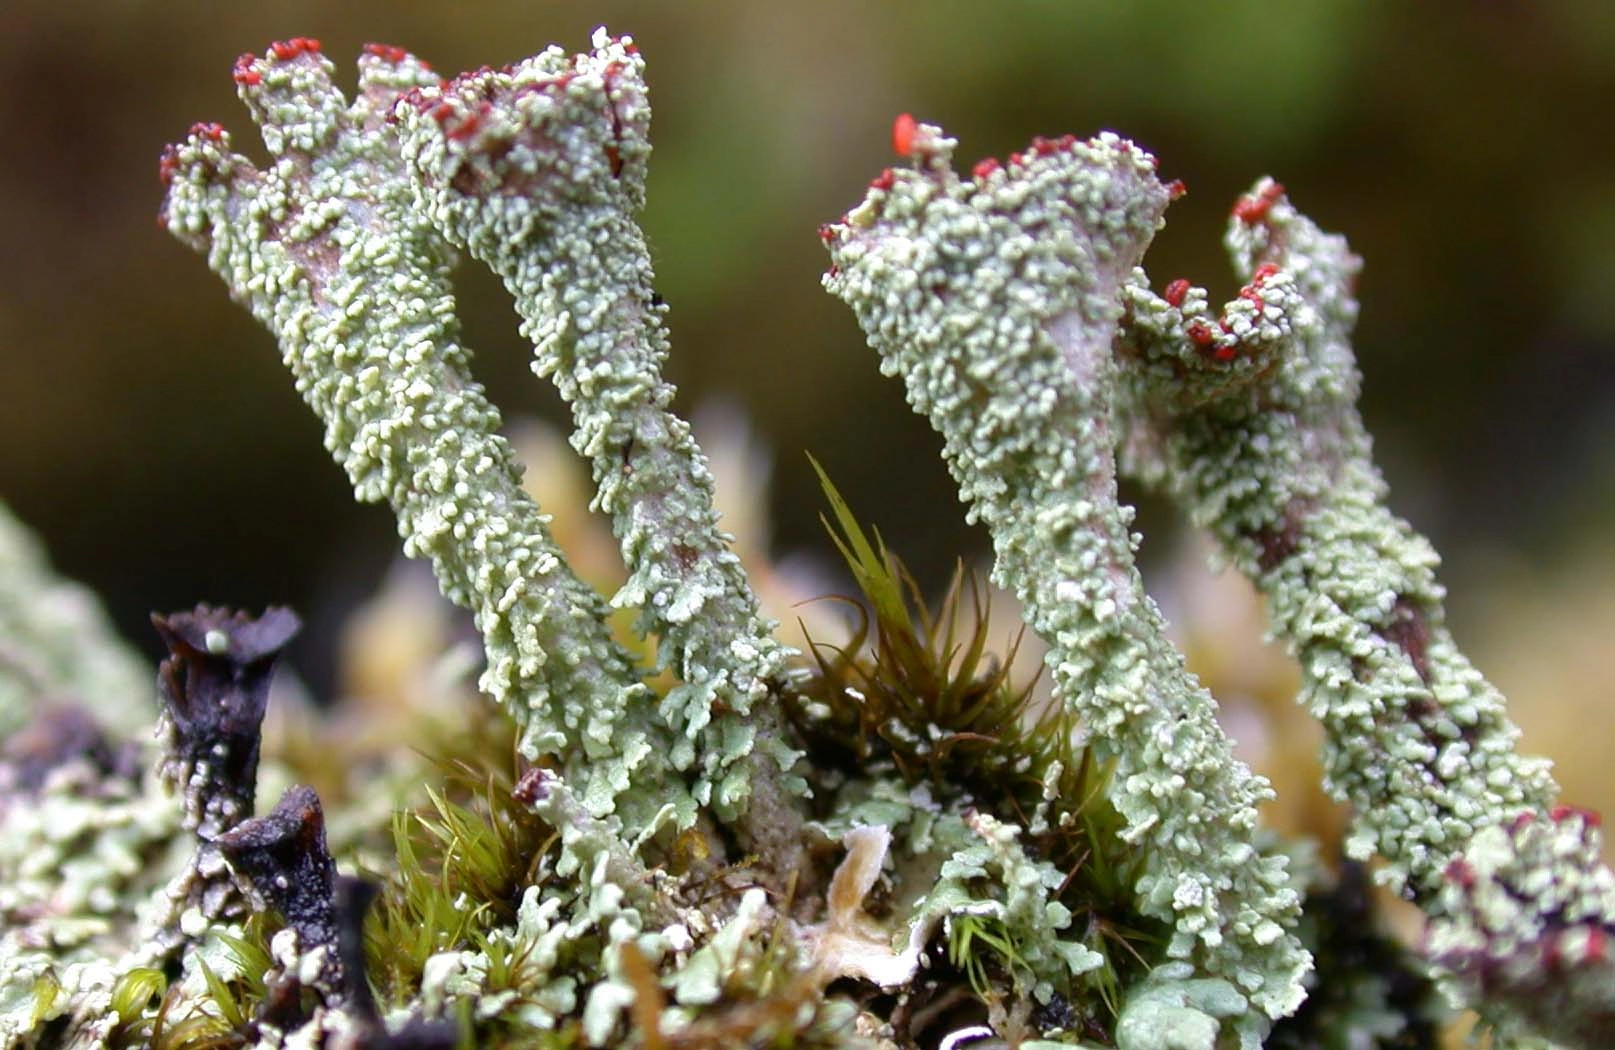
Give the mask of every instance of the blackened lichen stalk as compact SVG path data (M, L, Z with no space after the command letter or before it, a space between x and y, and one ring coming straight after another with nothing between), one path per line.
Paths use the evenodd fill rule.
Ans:
M272 608L256 618L203 606L193 611L152 617L153 624L170 652L157 671L163 706L158 732L165 739L162 775L186 801L186 827L211 841L253 815L262 726L268 702L271 675L282 650L300 630L300 620L286 608Z
M1122 308L1120 289L1158 227L1173 189L1155 179L1153 159L1118 138L1040 143L1008 165L985 164L963 181L949 167L952 142L928 126L907 139L919 168L885 172L860 207L823 232L834 263L825 285L851 305L888 373L904 378L912 406L932 420L971 516L987 523L995 549L994 578L1024 601L1029 622L1047 640L1058 700L1080 717L1099 753L1116 760L1111 799L1146 859L1137 890L1142 908L1176 927L1169 952L1232 980L1268 1017L1280 1017L1298 1005L1308 957L1290 932L1301 903L1281 861L1253 846L1257 805L1271 789L1233 757L1208 694L1189 676L1135 570L1128 512L1116 500L1113 399L1117 378L1111 343Z
M261 618L200 605L196 610L151 618L170 653L157 670L162 707L158 733L163 742L158 774L184 803L184 826L195 836L196 846L186 871L169 886L170 903L160 936L164 941L176 941L185 910L195 908L210 921L237 917L246 910L220 853L219 840L254 815L262 729L273 670L282 651L300 629L300 620L286 608L270 608Z

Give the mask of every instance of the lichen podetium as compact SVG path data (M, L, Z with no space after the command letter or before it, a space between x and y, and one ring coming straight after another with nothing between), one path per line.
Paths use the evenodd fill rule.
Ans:
M1003 632L986 585L962 568L942 600L929 603L882 536L870 536L824 475L830 533L860 590L850 629L795 651L780 640L714 511L713 469L672 405L667 332L642 229L651 117L642 57L631 39L597 31L588 54L551 49L514 66L443 79L402 48L367 46L351 101L315 41L298 37L237 61L233 76L271 158L255 167L210 123L162 154L163 222L268 329L358 498L391 506L408 556L428 562L443 596L470 611L482 640L481 696L446 673L452 642L435 643L408 701L320 713L270 698L270 673L300 624L288 609L250 614L206 606L153 619L169 651L152 692L84 595L51 576L25 532L0 527L0 1044L7 1046L342 1047L1117 1047L1123 1050L1435 1045L1444 1012L1431 973L1510 1045L1609 1046L1615 1039L1615 887L1592 815L1556 804L1545 763L1519 756L1501 699L1452 644L1429 546L1391 512L1356 407L1354 256L1265 179L1233 206L1227 243L1244 287L1220 310L1182 277L1154 292L1141 260L1182 184L1158 179L1155 159L1122 137L1035 139L1024 152L954 171L954 140L906 113L891 128L901 165L879 173L856 208L819 230L832 260L824 285L849 305L889 373L936 428L965 505L993 539L993 574L1047 648L1048 695L1013 668L1022 631ZM1271 786L1240 762L1138 574L1119 473L1164 490L1267 595L1273 628L1300 658L1305 706L1324 727L1327 787L1355 809L1345 841L1286 840L1258 825ZM539 377L555 383L628 573L610 597L583 581L532 495L460 341L449 274L460 250L491 267L512 293ZM1427 915L1423 955L1377 928L1368 861ZM279 800L254 815L261 785Z

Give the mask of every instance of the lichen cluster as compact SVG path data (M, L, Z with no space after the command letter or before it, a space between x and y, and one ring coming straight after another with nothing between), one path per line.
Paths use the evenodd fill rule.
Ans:
M1123 835L1148 857L1136 887L1146 910L1175 925L1171 957L1199 956L1270 1017L1283 1016L1299 1005L1306 953L1284 928L1294 924L1301 902L1279 859L1260 855L1253 842L1257 805L1268 787L1233 758L1210 696L1189 677L1133 564L1134 539L1116 496L1113 338L1123 308L1118 289L1139 262L1171 195L1148 156L1118 137L1047 143L1013 163L961 180L951 168L952 142L932 133L915 148L920 165L879 179L864 205L827 233L836 267L826 285L851 304L889 371L906 379L910 402L936 425L963 499L994 535L995 579L1023 600L1029 624L1050 643L1056 692L1116 764L1111 799L1128 823Z
M650 113L638 48L601 30L582 56L552 48L518 65L442 79L399 48L367 47L351 102L313 40L288 40L236 63L235 79L272 159L257 168L209 123L163 154L163 221L270 331L357 497L393 508L406 555L428 561L443 595L472 613L485 657L478 696L321 715L271 697L271 673L298 619L207 608L153 618L169 652L150 689L82 594L52 578L19 528L0 527L0 1046L316 1047L1019 1047L1434 1046L1442 1012L1431 977L1514 1045L1606 1046L1614 1025L1607 943L1615 928L1615 888L1591 817L1555 806L1545 764L1517 756L1501 700L1451 643L1428 545L1391 514L1355 405L1353 257L1265 180L1235 205L1227 240L1245 287L1220 311L1184 279L1154 291L1140 261L1180 185L1159 180L1154 158L1120 137L1046 140L958 175L942 130L902 117L893 132L903 167L881 173L858 206L820 231L832 259L825 286L849 304L888 372L938 431L964 503L993 539L993 573L1048 648L1049 696L1010 669L1020 632L989 620L986 587L964 571L934 605L824 479L830 532L860 590L851 629L794 651L779 639L713 510L713 474L660 373L669 345L638 212L644 203ZM1139 576L1119 472L1165 490L1260 588L1303 669L1302 703L1325 727L1327 787L1355 810L1344 842L1280 840L1257 823L1271 787L1235 758L1211 696L1188 672ZM550 530L459 341L449 271L461 250L489 266L511 291L540 376L556 384L628 572L610 597L585 583ZM1363 862L1378 856L1380 880L1429 915L1423 954L1380 932ZM304 721L302 747L265 748L265 720Z

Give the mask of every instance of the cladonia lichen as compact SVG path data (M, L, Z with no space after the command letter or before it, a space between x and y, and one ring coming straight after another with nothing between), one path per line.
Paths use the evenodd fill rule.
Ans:
M929 127L914 147L919 164L878 178L863 206L826 231L835 268L825 283L852 306L888 371L905 379L910 401L943 435L945 456L971 512L993 532L996 579L1023 600L1030 625L1048 641L1057 694L1115 763L1111 800L1129 823L1123 835L1148 857L1137 887L1143 908L1175 924L1170 957L1198 956L1211 971L1232 978L1273 1018L1297 1007L1308 956L1290 932L1301 903L1279 860L1255 849L1256 805L1269 789L1232 756L1209 695L1189 677L1133 564L1134 539L1116 493L1115 361L1111 346L1122 309L1120 286L1139 261L1172 194L1154 176L1154 160L1116 136L1044 143L1005 167L995 165L963 180L951 168L953 142Z
M429 562L443 596L471 612L484 649L479 698L457 688L442 646L414 655L417 681L390 704L319 712L273 696L270 679L299 619L208 607L153 617L169 658L144 676L82 591L53 577L18 526L0 527L0 1046L337 1047L1117 1047L1123 1050L1434 1045L1442 1016L1433 981L1510 1045L1608 1046L1615 1031L1615 887L1592 815L1557 805L1544 762L1519 756L1501 698L1461 656L1444 625L1433 551L1391 512L1356 407L1354 257L1266 179L1235 205L1227 242L1245 287L1219 311L1183 279L1154 291L1141 261L1180 185L1159 180L1154 158L1118 135L1034 140L1025 152L955 172L953 139L904 115L893 129L902 166L880 173L856 207L819 231L832 259L825 286L850 306L886 371L937 430L967 511L992 537L993 574L1046 645L1051 696L1013 668L1019 633L1000 633L985 584L964 569L935 604L824 478L830 532L861 593L849 627L795 651L780 640L713 509L713 468L672 406L664 315L642 230L650 112L643 59L631 40L599 31L581 56L553 48L514 66L443 79L401 48L367 46L351 101L315 41L297 38L237 61L234 78L271 158L256 167L211 123L164 152L162 221L268 329L358 498L391 506L406 555ZM1303 669L1302 703L1325 728L1327 785L1355 814L1344 842L1286 840L1258 825L1271 786L1240 761L1142 583L1119 473L1164 490L1258 586ZM460 343L449 276L460 250L493 269L512 294L539 373L559 390L628 571L614 595L596 593L556 541ZM1364 865L1377 857L1380 880L1428 917L1416 945L1381 930Z

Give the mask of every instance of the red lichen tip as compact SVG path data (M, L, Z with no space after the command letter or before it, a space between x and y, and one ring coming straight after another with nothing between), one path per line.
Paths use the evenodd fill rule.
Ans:
M1444 874L1451 882L1468 890L1474 886L1476 879L1476 874L1472 865L1462 857L1451 860L1445 869Z
M262 77L261 72L255 68L258 60L256 54L246 53L239 56L233 67L233 79L238 85L247 86L256 86L261 83Z
M1187 194L1187 187L1183 180L1179 179L1174 179L1166 184L1166 188L1169 196L1169 201L1175 201L1181 198Z
M216 122L200 122L192 125L189 131L190 136L215 142L223 142L226 132L222 125Z
M1601 816L1595 811L1577 806L1565 804L1554 805L1550 811L1551 818L1557 823L1573 818L1580 818L1587 827L1601 827Z
M833 224L826 223L820 225L817 230L818 237L824 245L829 245L834 238L835 234L835 228Z
M1237 355L1238 343L1219 343L1216 331L1204 322L1197 320L1188 324L1185 329L1186 334L1200 352L1221 363L1231 362ZM1219 328L1225 335L1229 333L1227 325L1223 323Z
M179 167L179 150L177 146L171 144L164 147L159 159L158 172L161 183L166 187L170 185Z
M1191 281L1180 278L1169 282L1163 292L1162 297L1169 305L1175 308L1181 307L1191 287Z
M1279 182L1268 182L1258 193L1244 195L1237 200L1232 210L1233 216L1249 226L1258 223L1265 219L1274 203L1284 194L1284 187Z
M1238 294L1239 298L1249 301L1253 306L1258 316L1265 312L1265 302L1260 294L1260 289L1263 283L1270 277L1278 273L1279 268L1276 264L1266 263L1258 267L1252 275L1250 282L1240 289Z
M430 104L425 91L419 86L414 86L403 92L398 99L398 103L411 106L417 113L422 114L426 113Z
M1607 936L1602 926L1594 925L1588 931L1587 942L1583 958L1585 962L1602 963L1607 959Z
M480 127L481 121L481 115L477 112L466 113L464 119L454 123L452 127L447 127L446 136L450 141L464 141L472 137Z
M895 172L890 168L886 168L874 179L869 184L870 189L884 192L890 190L895 182Z
M295 37L284 41L277 41L270 44L269 53L276 59L282 61L294 59L305 54L318 54L321 49L320 42L316 38Z
M1074 135L1067 134L1056 139L1050 139L1040 136L1033 139L1027 152L1032 155L1047 156L1069 149L1075 144L1076 140Z
M896 117L892 126L892 147L897 156L907 158L914 155L919 134L919 124L912 114L904 112Z
M446 138L451 141L462 142L469 140L481 129L486 118L492 113L493 107L492 103L486 100L481 100L474 109L465 110L448 102L442 102L433 109L430 115L444 130Z
M401 47L372 42L363 45L363 53L393 64L401 64L409 57L407 51Z
M972 169L972 177L979 181L983 181L1002 168L1001 164L995 157L986 157L976 163Z
M1215 335L1211 328L1202 322L1196 321L1188 325L1185 331L1190 340L1203 350L1210 348L1215 343Z

